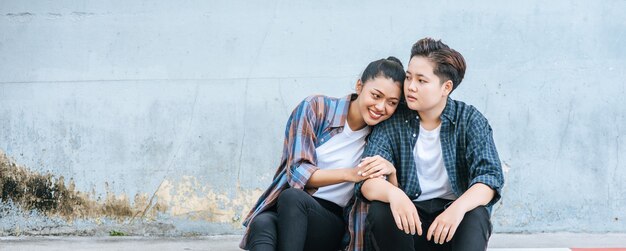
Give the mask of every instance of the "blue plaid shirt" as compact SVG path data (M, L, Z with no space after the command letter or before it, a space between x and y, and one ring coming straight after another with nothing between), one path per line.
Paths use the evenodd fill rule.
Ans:
M453 191L458 198L473 185L477 183L483 183L496 191L494 198L488 203L487 208L490 212L493 204L499 200L504 181L501 165L492 136L492 130L486 118L473 106L448 98L446 106L441 115L441 126L440 133L443 161L449 177ZM399 106L391 118L375 126L368 140L363 157L379 155L389 161L396 167L399 186L412 201L422 193L419 183L413 151L418 137L420 120L417 112L404 106ZM347 250L356 251L367 249L364 238L365 220L369 206L369 201L362 196L361 191L362 182L355 185L355 192L357 199L353 205L354 209L350 214L349 229L352 237Z
M473 185L477 183L483 183L496 191L496 195L487 205L488 209L499 200L504 181L501 165L492 135L492 130L486 118L473 106L448 98L447 103L440 117L441 121L440 135L443 160L454 194L459 197ZM397 175L399 186L411 200L418 198L422 192L418 180L413 150L418 136L420 119L417 112L406 107L399 107L395 114L389 119L376 126L371 134L367 145L364 151L364 157L379 155L392 163L397 169ZM360 199L365 199L360 192L362 182L355 186L355 192Z
M494 189L497 193L487 206L489 208L500 199L501 190L504 183L504 177L493 138L491 127L485 117L472 106L449 98L441 116L441 148L443 156L443 161L454 193L458 198L473 185L480 182ZM417 112L403 106L389 119L376 126L369 138L363 157L378 155L386 159L396 167L399 186L412 201L422 194L417 175L413 153L413 149L419 135L419 126L420 120ZM362 181L354 188L358 197L367 201L361 194Z

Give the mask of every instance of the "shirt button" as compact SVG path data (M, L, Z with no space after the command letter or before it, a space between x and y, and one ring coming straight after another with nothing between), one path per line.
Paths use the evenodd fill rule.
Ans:
M416 137L416 134L415 133L411 136Z
M419 196L420 195L416 193L415 196Z
M405 120L405 123L408 123L408 120Z

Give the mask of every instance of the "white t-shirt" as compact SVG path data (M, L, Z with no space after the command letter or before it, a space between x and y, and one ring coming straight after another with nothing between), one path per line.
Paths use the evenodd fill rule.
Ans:
M330 138L327 142L316 148L317 163L317 167L321 169L332 169L353 168L357 166L360 161L365 145L365 137L369 134L371 129L368 125L357 131L352 131L346 120L343 131ZM333 202L342 207L346 206L353 194L354 183L350 182L346 182L322 187L320 187L312 196Z
M420 125L419 134L414 150L414 155L419 183L422 192L420 196L413 201L423 201L436 198L440 198L453 200L457 198L452 189L448 174L444 165L441 145L440 134L441 124L431 131L428 131Z

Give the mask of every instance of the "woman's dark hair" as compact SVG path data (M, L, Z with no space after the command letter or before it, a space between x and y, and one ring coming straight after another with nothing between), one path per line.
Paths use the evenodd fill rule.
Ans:
M442 83L448 80L451 80L453 85L452 91L458 87L463 79L466 68L466 62L461 54L439 40L432 39L427 37L419 40L414 44L411 50L411 57L420 56L429 59L434 65L433 73L440 78Z
M386 59L380 59L372 62L367 66L362 75L360 79L363 84L368 81L373 79L377 77L384 77L392 80L399 83L402 90L405 77L405 71L402 64L400 60L395 57L391 56Z

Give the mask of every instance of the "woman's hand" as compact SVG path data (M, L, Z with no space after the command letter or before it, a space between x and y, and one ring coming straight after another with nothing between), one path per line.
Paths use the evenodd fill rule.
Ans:
M396 171L395 167L388 161L377 154L376 156L369 157L363 158L361 163L359 164L357 169L361 170L360 173L363 177L371 178L375 178L389 175L394 175Z
M363 172L363 168L358 166L353 168L340 169L338 170L343 170L344 174L344 179L343 177L344 182L350 182L357 183L364 180L368 179L370 177L367 177L360 174Z

